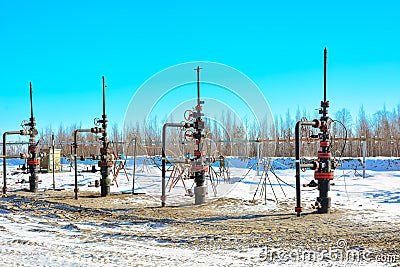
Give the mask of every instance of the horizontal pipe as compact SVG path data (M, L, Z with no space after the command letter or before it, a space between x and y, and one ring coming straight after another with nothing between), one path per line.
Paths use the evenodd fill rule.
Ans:
M294 142L294 139L272 139L258 140L209 140L209 142L218 143L273 143L277 142L281 143L290 142ZM400 138L384 138L376 137L378 138L371 137L365 138L351 137L347 138L341 137L334 137L329 140L336 141L378 141L395 142L399 142ZM77 145L97 145L101 142L90 142L80 141ZM161 141L149 142L144 141L142 142L138 142L138 144L144 145L161 144ZM9 145L20 145L29 144L29 142L17 142L11 141L6 144ZM57 142L56 145L70 145L74 143L66 141L64 142ZM110 143L115 144L128 144L131 143L127 141L125 142L121 141L117 142L110 141ZM301 138L300 141L306 142L310 140L307 138ZM42 145L46 145L46 144L50 146L52 144L49 142L41 142ZM0 141L0 147L2 144Z
M169 163L180 163L187 164L191 162L188 160L168 160Z
M300 168L314 168L315 165L311 163L307 164L300 164Z
M19 155L9 155L11 156L0 155L0 158L13 159L21 159L21 156Z

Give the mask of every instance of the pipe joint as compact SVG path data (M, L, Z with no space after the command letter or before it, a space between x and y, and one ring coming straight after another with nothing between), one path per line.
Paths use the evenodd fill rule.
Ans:
M32 133L32 131L31 130L23 129L24 130L20 130L20 135L24 135L22 136L27 135L31 135Z
M316 119L315 119L311 122L313 123L312 126L314 128L320 128L322 124L320 120Z
M98 134L99 133L103 133L104 131L104 129L96 126L97 127L91 128L91 133Z

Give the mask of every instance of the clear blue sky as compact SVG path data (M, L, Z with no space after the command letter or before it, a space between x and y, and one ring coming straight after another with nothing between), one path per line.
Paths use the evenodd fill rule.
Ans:
M285 116L288 108L295 114L297 108L309 110L311 114L322 98L323 64L323 47L328 47L328 98L331 102L332 111L347 107L355 119L362 104L369 115L384 107L391 110L400 104L400 39L399 3L395 1L193 1L82 1L78 0L58 1L12 1L0 0L0 132L19 129L20 121L29 117L29 81L33 81L35 111L39 128L65 126L80 122L83 127L92 127L93 118L101 116L101 76L105 75L108 81L107 107L111 123L123 124L125 110L136 89L152 75L175 64L192 61L213 61L232 66L247 75L260 87L271 107L273 114Z

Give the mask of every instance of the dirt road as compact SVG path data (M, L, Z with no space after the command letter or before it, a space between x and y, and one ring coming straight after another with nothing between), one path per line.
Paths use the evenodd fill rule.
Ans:
M251 249L258 251L255 257L260 257L254 262L287 261L294 257L293 252L302 253L313 251L316 255L305 255L305 257L321 257L324 261L337 260L337 257L355 257L364 257L357 261L381 263L387 266L387 262L395 265L400 263L400 224L398 220L388 221L380 220L373 210L352 211L335 209L330 215L305 213L300 217L296 217L293 211L294 203L286 202L279 203L274 210L263 210L262 205L235 199L215 199L203 206L186 205L160 208L158 198L144 195L114 195L103 198L83 192L78 200L73 199L73 193L62 191L48 191L35 194L20 191L10 193L7 197L0 199L0 208L16 214L33 214L37 217L56 216L57 220L48 222L56 225L58 220L68 220L72 223L87 222L109 226L104 228L104 234L108 232L141 240L151 240L168 247L191 248L201 251L229 250L244 251ZM135 231L120 226L125 224L136 225L146 224L148 229ZM90 234L91 229L86 229L86 234Z

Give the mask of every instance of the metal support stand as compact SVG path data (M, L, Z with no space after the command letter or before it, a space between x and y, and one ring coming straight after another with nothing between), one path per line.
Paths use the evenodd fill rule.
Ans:
M52 145L52 170L53 186L53 190L57 189L56 188L55 181L55 141L54 134L53 132L51 137Z
M363 169L363 173L362 175L364 180L366 177L366 149L367 151L366 143L366 139L362 141L363 143L363 147L362 145L363 151L362 150L363 160L363 165L362 163L363 167L362 165Z
M133 163L132 180L132 195L136 194L135 193L135 186L136 170L136 165L137 143L137 138L135 135L134 142L134 154Z

